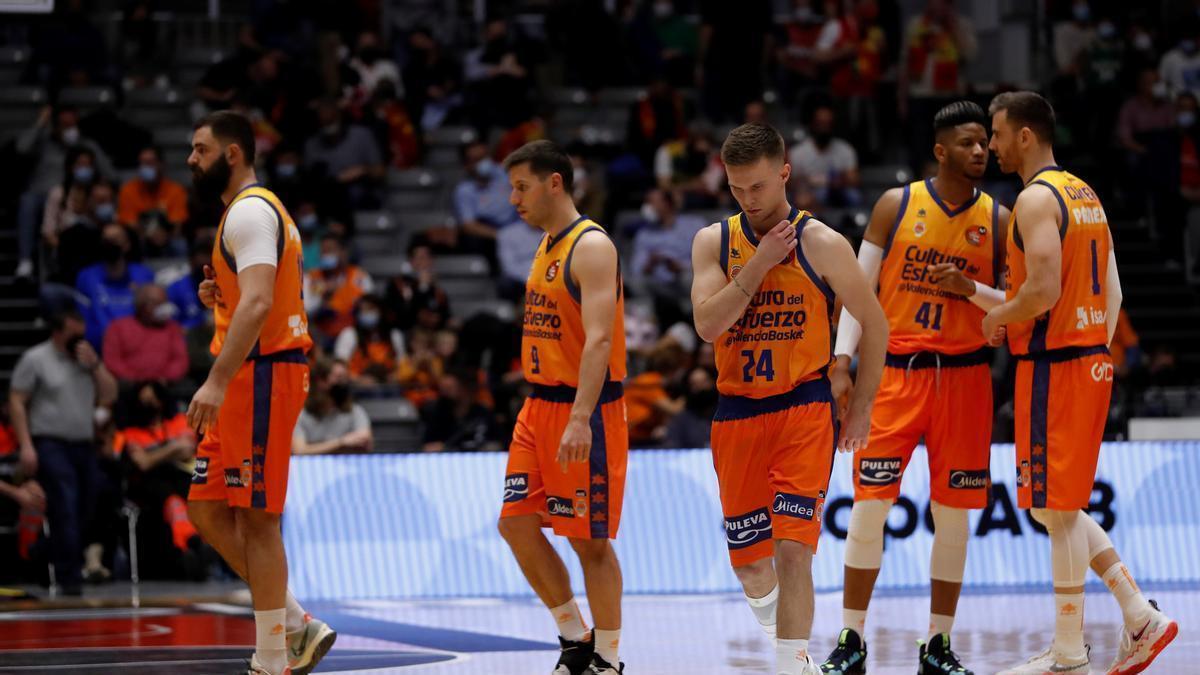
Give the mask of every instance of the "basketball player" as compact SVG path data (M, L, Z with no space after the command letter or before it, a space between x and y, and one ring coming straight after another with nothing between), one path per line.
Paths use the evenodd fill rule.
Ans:
M308 369L305 354L312 345L302 299L302 255L300 235L293 221L276 196L258 185L254 167L255 140L249 120L235 113L217 111L196 124L189 163L198 195L221 200L227 205L219 225L210 267L199 290L200 300L215 313L215 334L210 348L216 359L205 382L195 394L188 411L188 424L204 436L198 448L189 501L189 516L202 536L249 585L255 613L256 647L247 671L249 675L308 674L334 643L337 635L324 623L309 617L287 589L287 566L280 525L286 494L291 436L308 391Z
M729 186L742 211L700 231L693 241L694 282L692 292L696 329L701 338L715 344L719 397L711 435L731 562L759 624L776 640L776 673L817 675L820 671L807 650L814 610L811 564L817 545L835 445L848 452L862 448L867 438L873 398L882 373L888 325L873 291L854 260L853 250L842 236L789 204L785 193L791 167L784 161L784 140L772 126L752 122L732 130L721 149ZM832 355L831 319L836 295L864 325L858 386L844 411L837 410L826 374Z
M1124 616L1119 652L1108 673L1122 675L1144 671L1177 634L1179 626L1145 599L1102 528L1084 510L1089 504L1112 387L1113 367L1108 351L1121 303L1120 283L1107 218L1096 194L1086 183L1056 165L1052 144L1056 120L1049 102L1034 92L1002 93L991 102L992 136L990 147L1004 172L1019 174L1025 185L1014 206L1007 244L1006 302L990 310L983 320L983 333L996 344L1002 339L998 331L1004 326L1010 351L1018 358L1015 391L1015 428L1019 507L1032 509L1032 515L1047 528L1050 540L1056 616L1052 648L1005 672L1013 675L1090 672L1089 651L1083 640L1083 586L1089 565L1104 581L1120 605Z
M522 362L524 376L533 388L518 417L509 454L499 528L533 590L548 607L558 627L561 651L554 675L617 675L624 671L618 657L621 620L622 577L619 562L609 540L615 538L620 520L628 451L628 433L622 383L626 370L623 293L616 248L602 227L578 213L572 200L573 170L569 157L551 141L531 141L508 156L504 163L512 188L510 200L525 221L544 230L526 285ZM569 540L581 563L595 630L588 631L572 593L567 569L540 529L545 526Z
M987 506L993 404L989 353L980 325L984 312L1003 301L1003 292L997 290L1003 267L1004 226L1009 212L976 187L987 166L987 114L975 103L960 100L941 109L933 119L937 176L885 192L876 205L859 251L859 264L878 294L889 323L889 344L882 384L876 399L868 444L854 458L855 494L845 551L843 628L837 646L821 668L827 673L856 674L865 673L867 610L882 561L884 526L916 444L924 437L928 450L931 502L935 533L930 565L932 582L930 623L926 641L920 646L918 674L968 673L950 647L950 636L963 577L969 533L967 509ZM862 330L848 312L842 311L831 377L835 393L850 389L849 367Z

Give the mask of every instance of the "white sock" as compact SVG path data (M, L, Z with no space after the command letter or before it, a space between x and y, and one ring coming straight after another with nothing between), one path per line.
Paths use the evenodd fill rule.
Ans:
M1135 632L1141 629L1149 617L1152 608L1141 592L1127 567L1121 562L1116 562L1102 576L1103 581L1119 604L1121 608L1127 628Z
M768 594L760 598L754 598L746 595L747 602L760 625L769 637L775 638L776 614L779 596L779 588L777 584Z
M620 635L620 629L612 630L605 630L596 628L593 632L594 638L594 653L598 655L607 662L615 667L619 667L620 664L618 654Z
M285 633L286 609L280 608L275 610L255 611L256 640L255 657L260 665L265 668L273 675L281 675L288 664L286 649Z
M955 618L953 615L930 614L930 620L929 633L927 637L927 642L931 641L935 636L942 634L950 635Z
M867 610L856 610L843 608L843 621L844 627L853 630L865 639L865 624L867 616Z
M586 636L587 629L575 599L571 598L567 603L549 609L557 625L560 634L564 639L577 642L583 641Z
M1063 594L1055 592L1056 617L1055 634L1053 646L1056 658L1066 666L1086 660L1087 652L1084 644L1083 621L1084 595L1080 593L1074 594Z
M304 625L304 619L306 612L296 599L293 594L289 589L286 596L286 620L285 625L287 633L292 633L301 630Z
M809 639L776 639L776 667L777 675L801 675L808 659Z

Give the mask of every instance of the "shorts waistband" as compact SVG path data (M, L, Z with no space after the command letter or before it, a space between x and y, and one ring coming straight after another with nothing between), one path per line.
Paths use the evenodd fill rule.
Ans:
M1086 347L1074 346L1016 355L1016 359L1020 361L1034 361L1055 363L1073 360L1099 354L1109 354L1109 349L1106 344Z
M246 361L251 361L257 363L308 363L307 357L305 353L302 349L290 349L263 355L261 354L248 357Z
M991 360L991 354L989 349L985 347L971 352L960 354L948 354L932 351L923 351L907 354L887 353L885 359L885 365L889 367L916 370L931 368L945 368L964 367L988 364Z
M533 388L531 398L558 403L574 403L578 388L565 385L550 385L531 383ZM608 381L603 385L598 404L606 404L621 399L623 395L623 383L618 381Z
M829 378L823 377L802 383L790 391L781 394L760 398L754 398L742 396L720 395L714 417L714 422L745 419L765 414L780 412L791 408L814 403L833 402Z

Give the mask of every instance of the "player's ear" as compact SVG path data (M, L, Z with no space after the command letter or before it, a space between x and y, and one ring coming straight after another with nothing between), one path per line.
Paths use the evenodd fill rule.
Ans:
M785 162L782 167L780 175L781 179L785 184L789 181L790 177L791 169L790 163Z
M935 142L933 149L933 153L935 158L939 164L944 160L946 153L946 148L939 142Z

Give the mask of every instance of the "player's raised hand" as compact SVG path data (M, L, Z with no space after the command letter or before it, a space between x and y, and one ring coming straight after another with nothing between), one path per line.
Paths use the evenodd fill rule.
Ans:
M968 278L954 263L947 262L934 265L929 265L926 269L929 280L943 290L965 297L971 297L976 291L974 281Z
M220 290L215 280L215 273L211 266L206 264L203 268L205 280L200 283L198 293L201 303L207 308L211 309L221 299Z
M561 439L556 459L560 466L563 473L567 473L569 463L588 462L592 440L592 434L588 420L572 417L568 421Z
M798 243L795 229L788 220L782 220L760 239L755 256L763 256L773 266L783 261L796 247Z
M839 355L830 369L829 375L831 386L832 394L837 406L838 420L844 419L847 411L849 399L853 392L854 383L849 373L850 357L843 355Z
M838 445L838 451L843 452L853 452L866 448L870 427L871 410L869 406L863 411L852 406L847 409L842 420Z

